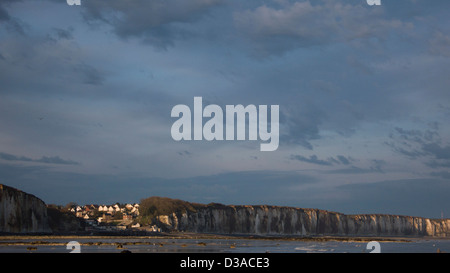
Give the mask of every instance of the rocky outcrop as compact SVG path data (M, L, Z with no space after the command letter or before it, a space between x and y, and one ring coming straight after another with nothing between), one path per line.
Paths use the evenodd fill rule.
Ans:
M0 232L15 233L50 233L51 230L48 224L47 209L46 204L40 199L32 195L10 187L0 184Z
M431 219L416 217L393 215L374 214L364 215L348 215L316 209L306 209L289 207L269 206L228 206L217 204L197 206L196 211L179 211L166 215L156 216L157 223L173 230L209 233L235 234L274 235L283 235L318 236L324 235L341 236L421 236L450 237L450 219Z

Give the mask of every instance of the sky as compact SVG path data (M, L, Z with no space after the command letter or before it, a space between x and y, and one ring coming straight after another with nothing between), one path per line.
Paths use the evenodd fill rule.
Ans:
M450 216L450 4L448 0L382 0L380 6L369 6L365 0L163 0L81 0L81 5L70 6L64 0L2 0L0 4L0 182L35 195L48 204L92 204L133 203L150 196L164 196L193 202L255 205L262 204L321 209L349 214L366 213L382 213L437 218ZM279 105L279 147L275 152L260 151L260 141L175 141L171 135L171 126L177 119L170 116L174 105L184 104L192 109L195 96L202 97L204 106L215 103L224 109L226 105Z

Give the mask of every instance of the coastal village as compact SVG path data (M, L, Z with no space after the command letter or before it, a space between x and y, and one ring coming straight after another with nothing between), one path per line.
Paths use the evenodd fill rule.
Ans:
M93 204L81 206L77 205L73 205L69 210L72 213L82 222L83 222L85 231L139 231L144 230L148 232L161 232L160 228L156 226L152 226L143 228L137 220L139 213L139 204L121 204L117 203L112 205L97 205Z

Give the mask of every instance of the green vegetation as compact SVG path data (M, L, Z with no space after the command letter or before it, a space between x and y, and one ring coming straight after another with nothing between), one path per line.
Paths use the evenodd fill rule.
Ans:
M149 197L141 200L139 209L140 213L140 223L144 225L148 224L152 224L155 217L161 215L168 215L174 213L181 213L185 211L195 212L198 208L206 206L202 204L192 203L178 199L174 199L162 197Z

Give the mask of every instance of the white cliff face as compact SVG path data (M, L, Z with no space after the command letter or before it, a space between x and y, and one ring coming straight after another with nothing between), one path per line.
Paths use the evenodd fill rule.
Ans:
M4 185L0 185L0 232L23 233L28 233L41 232L46 233L51 231L48 225L47 210L45 203L41 200L34 196Z
M380 236L425 236L450 237L450 219L429 219L417 217L375 214L367 215L346 215L339 213L315 209L306 209L287 207L265 206L234 206L214 205L200 208L195 212L188 211L158 217L158 221L175 230L207 233L273 235L299 235L308 236L312 235L363 236L369 235Z

